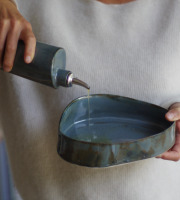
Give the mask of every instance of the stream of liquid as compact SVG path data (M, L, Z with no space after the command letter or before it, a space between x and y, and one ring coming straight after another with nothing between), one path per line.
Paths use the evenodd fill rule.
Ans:
M77 122L73 124L65 130L66 135L74 139L82 141L100 143L107 143L107 144L115 142L124 142L131 141L142 138L150 136L155 133L158 133L162 131L161 129L162 129L159 125L155 123L151 123L147 120L142 121L142 120L137 119L133 118L129 118L121 116L111 116L105 115L102 111L102 115L97 116L99 117L94 117L91 110L93 108L93 104L90 105L90 103L93 103L93 99L91 99L90 94L90 90L88 90L87 99L87 114L84 119L84 120L77 121Z
M90 89L88 89L88 129L90 132L90 101L89 103L90 99Z

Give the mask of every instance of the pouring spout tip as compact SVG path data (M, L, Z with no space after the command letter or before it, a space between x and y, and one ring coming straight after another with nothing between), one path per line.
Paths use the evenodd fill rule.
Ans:
M73 78L72 83L83 87L89 90L90 90L90 86L86 83L76 78Z

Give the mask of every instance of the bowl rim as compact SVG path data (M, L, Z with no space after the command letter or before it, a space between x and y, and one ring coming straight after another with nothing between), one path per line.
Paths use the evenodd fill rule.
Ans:
M171 126L175 126L175 122L171 122L167 120L167 121L170 125L169 124L168 128L167 128L160 132L149 136L138 139L130 140L130 141L106 143L96 142L91 142L75 139L64 134L61 130L61 122L65 114L65 111L76 102L81 100L83 99L87 99L88 97L87 95L83 95L83 96L78 97L73 100L66 106L61 115L59 122L58 131L58 135L59 137L62 136L69 140L70 140L73 142L77 142L85 144L101 145L108 145L129 144L139 142L144 140L145 139L157 137L157 135L161 135L164 134L164 131L167 131L173 127ZM169 111L167 109L155 104L140 100L128 97L111 94L105 94L101 93L103 94L93 94L89 95L89 98L98 97L103 97L119 99L129 100L138 103L144 104L155 107L155 108L160 109L165 111Z

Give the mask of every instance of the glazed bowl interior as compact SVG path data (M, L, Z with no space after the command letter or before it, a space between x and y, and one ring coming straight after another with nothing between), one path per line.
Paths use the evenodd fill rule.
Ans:
M160 107L140 101L122 97L110 95L92 95L89 99L86 97L82 97L75 100L66 108L61 119L60 126L60 132L64 135L75 140L94 143L110 144L114 143L118 143L128 141L132 141L143 138L151 136L159 133L168 128L172 123L165 120L165 116L166 110Z
M59 129L58 145L57 150L60 156L65 160L71 163L83 166L92 167L107 167L115 165L127 163L148 158L154 157L166 151L172 147L175 141L175 123L167 121L165 118L165 114L167 110L158 106L141 101L113 95L91 95L89 99L87 97L81 97L73 101L67 106L62 115L60 120Z

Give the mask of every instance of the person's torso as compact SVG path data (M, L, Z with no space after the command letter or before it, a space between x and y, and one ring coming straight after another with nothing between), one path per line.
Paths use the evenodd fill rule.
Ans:
M153 103L168 108L171 104L180 100L180 92L178 88L180 84L179 74L180 70L180 38L179 34L180 28L180 14L179 10L180 4L179 0L143 0L121 5L104 5L100 2L84 0L53 0L23 1L17 0L21 12L31 23L38 41L62 47L67 51L67 64L66 68L72 71L74 75L87 82L91 87L90 93L99 93L114 94L133 98ZM1 109L0 117L7 143L16 185L22 196L25 200L32 199L55 200L59 199L66 200L92 200L101 199L105 200L114 199L150 200L156 197L160 200L178 199L180 195L179 188L180 173L176 171L180 164L154 159L150 159L122 166L117 166L112 168L94 169L82 167L70 164L61 159L56 152L58 125L60 115L69 102L78 97L87 94L86 89L76 86L69 88L60 88L56 90L25 79L0 72L1 81L0 88L1 97L0 101Z

